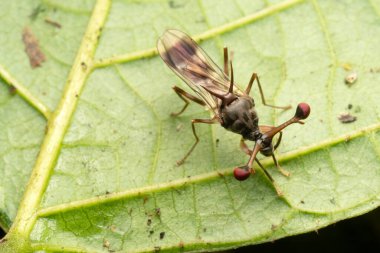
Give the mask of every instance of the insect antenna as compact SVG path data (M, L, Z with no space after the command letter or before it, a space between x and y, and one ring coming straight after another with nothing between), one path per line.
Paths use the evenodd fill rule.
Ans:
M229 89L229 93L233 93L233 89L234 79L233 70L232 61L230 61L231 75L230 85Z

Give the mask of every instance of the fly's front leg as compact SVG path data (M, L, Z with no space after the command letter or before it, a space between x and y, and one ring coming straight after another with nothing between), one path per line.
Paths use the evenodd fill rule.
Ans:
M246 143L245 142L244 138L241 138L240 142L240 146L241 150L249 156L251 156L252 152L248 147Z
M266 103L263 91L257 74L255 73L253 73L249 83L245 91L246 94L249 95L251 89L254 81L257 80L257 82L260 93L261 98L263 105L274 108L278 109L282 109L286 110L291 108L291 106L290 105L286 106L280 106L270 105Z
M199 138L196 133L195 126L196 123L200 123L211 124L219 123L219 118L215 116L211 119L193 119L192 122L192 131L195 138L195 142L190 149L186 154L181 160L177 161L177 165L182 165L192 152L198 143L199 142Z
M249 156L253 155L252 154L252 151L250 150L245 142L244 138L241 138L240 142L240 146L241 150ZM254 168L253 167L251 168L250 169L251 174L254 174L255 172Z
M264 173L274 186L278 195L281 196L282 194L282 192L281 191L272 177L262 165L256 157L254 159L263 171ZM248 147L243 138L240 141L240 146L241 150L247 154L247 155L252 156L253 152ZM255 172L254 168L250 166L250 170L251 174L254 174Z
M178 112L174 113L171 113L171 116L177 116L184 112L187 107L189 104L189 100L190 100L203 106L207 105L205 103L205 102L195 96L192 95L180 88L176 86L172 86L173 89L180 98L181 99L185 102L185 104L182 109Z

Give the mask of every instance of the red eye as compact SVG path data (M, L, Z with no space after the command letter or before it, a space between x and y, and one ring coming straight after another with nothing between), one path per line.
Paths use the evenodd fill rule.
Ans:
M310 106L306 103L302 103L298 104L295 116L301 119L305 119L309 116L310 112Z
M237 167L234 170L234 176L237 180L242 181L246 180L250 175L250 171L248 170Z

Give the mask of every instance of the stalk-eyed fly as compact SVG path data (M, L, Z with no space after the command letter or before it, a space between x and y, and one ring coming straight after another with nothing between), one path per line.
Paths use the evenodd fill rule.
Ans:
M195 95L190 94L177 86L173 87L174 91L185 103L181 110L170 115L177 116L184 112L190 101L192 101L203 106L207 106L213 113L213 117L209 119L192 119L192 131L195 138L195 142L181 160L176 163L179 165L183 164L195 148L199 141L195 127L196 123L214 124L218 123L223 127L228 130L241 135L240 147L250 157L247 164L234 168L234 175L237 180L244 180L256 171L252 168L254 160L262 168L265 174L273 183L278 193L281 194L273 179L259 161L256 156L259 152L265 156L271 156L276 166L283 175L289 176L288 172L281 168L274 154L274 150L279 146L284 128L293 123L305 124L300 120L307 118L310 112L309 104L303 103L298 104L295 114L291 119L278 126L257 125L259 120L255 108L254 100L249 95L253 84L256 79L258 86L262 102L266 106L282 110L290 109L290 106L278 106L270 105L266 103L261 85L257 74L253 73L246 90L241 90L234 82L234 76L232 62L228 60L228 49L224 47L224 70L222 71L200 47L196 42L183 32L176 30L167 30L159 39L157 45L158 52L163 60L195 93ZM246 144L245 140L255 141L255 145L251 151ZM280 134L276 144L273 145L272 140L277 133Z

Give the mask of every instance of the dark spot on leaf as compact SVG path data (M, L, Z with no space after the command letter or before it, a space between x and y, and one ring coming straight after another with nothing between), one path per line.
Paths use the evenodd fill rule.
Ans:
M87 70L87 66L85 62L81 62L81 66L83 71L86 71Z
M34 68L41 66L42 62L46 60L44 55L39 46L38 40L32 32L28 27L25 27L23 31L22 38L23 41L25 46L25 51L29 59L31 67Z
M175 3L177 2L173 0L170 0L168 3L170 8L171 8L175 9L184 7L184 4Z
M155 208L155 213L157 216L161 216L161 209L159 208Z
M160 237L160 240L164 239L165 236L165 232L160 232L159 239Z
M147 221L147 225L150 226L152 222L153 221L149 218Z
M305 201L303 200L300 201L301 204L305 204Z
M12 96L16 94L17 92L17 88L15 86L11 85L9 88L9 92L11 96L12 94Z
M110 244L108 240L107 239L103 239L103 247L105 248L109 248L110 246Z
M352 115L348 113L344 113L340 115L339 114L338 118L341 123L351 123L356 121L357 119L357 117Z
M62 28L62 25L59 23L50 19L51 18L45 18L45 23L46 23L54 27L59 29Z
M348 104L347 108L350 110L351 108L352 110L353 105L352 104Z

